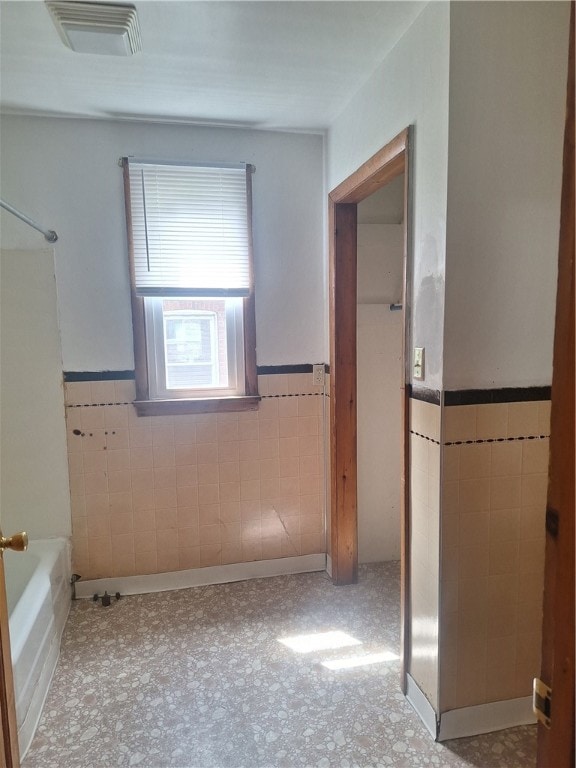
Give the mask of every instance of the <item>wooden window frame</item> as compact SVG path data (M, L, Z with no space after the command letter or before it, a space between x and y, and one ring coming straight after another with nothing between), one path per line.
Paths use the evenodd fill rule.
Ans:
M130 276L132 319L134 350L136 394L134 405L138 416L178 415L204 413L237 412L257 409L261 398L258 393L258 385L256 355L256 331L253 266L253 242L251 226L248 227L248 242L250 257L250 294L243 299L244 357L244 395L223 397L154 399L150 398L150 385L148 373L148 363L144 298L136 294L131 217L131 206L128 158L122 158ZM248 221L252 222L252 174L247 172Z

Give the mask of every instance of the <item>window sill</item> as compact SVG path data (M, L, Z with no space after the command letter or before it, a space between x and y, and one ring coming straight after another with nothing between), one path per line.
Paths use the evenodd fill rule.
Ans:
M135 400L133 404L138 416L155 416L209 413L234 412L257 410L261 398L257 395L206 399L178 399L156 400Z

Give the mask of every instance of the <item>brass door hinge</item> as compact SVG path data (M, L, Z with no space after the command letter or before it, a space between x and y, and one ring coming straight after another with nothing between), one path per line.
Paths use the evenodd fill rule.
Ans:
M551 725L551 707L552 689L549 687L538 678L534 678L533 685L533 710L539 722L549 729Z

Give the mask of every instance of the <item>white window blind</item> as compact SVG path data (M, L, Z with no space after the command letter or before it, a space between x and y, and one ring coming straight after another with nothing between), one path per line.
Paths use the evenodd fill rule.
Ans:
M249 215L247 173L251 169L245 165L227 166L159 164L128 160L132 241L135 290L139 296L204 296L245 297L251 293L251 260L249 234Z

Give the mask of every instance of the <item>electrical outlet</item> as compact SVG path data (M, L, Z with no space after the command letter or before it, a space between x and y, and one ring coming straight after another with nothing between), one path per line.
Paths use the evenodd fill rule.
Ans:
M424 380L424 348L415 347L413 351L413 378L419 380Z
M313 385L321 386L324 385L324 364L313 364Z

